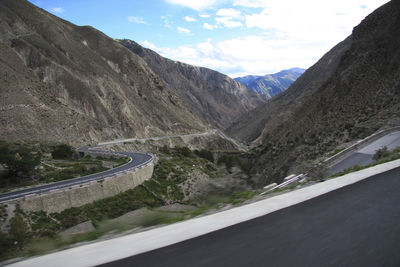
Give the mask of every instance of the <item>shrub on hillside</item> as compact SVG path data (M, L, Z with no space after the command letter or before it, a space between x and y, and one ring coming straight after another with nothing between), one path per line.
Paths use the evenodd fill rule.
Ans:
M228 170L232 170L230 169L234 166L237 166L244 172L248 174L249 174L251 169L251 165L246 161L243 160L236 155L232 155L228 154L229 155L223 155L218 158L217 163L219 165L220 165L224 164Z
M170 151L167 145L165 145L159 149L160 152L165 154L169 154L170 152Z
M214 162L214 157L212 152L208 150L204 149L203 149L199 151L197 150L195 150L195 154L200 157L206 159L211 162Z
M29 231L28 226L21 214L18 213L11 219L10 224L10 228L9 233L11 240L12 240L21 248L23 247L24 243L28 240L29 236Z
M376 150L375 155L374 153L373 158L374 160L378 160L389 155L391 153L387 150L389 149L385 146L380 149Z
M37 152L33 151L24 145L17 145L13 146L4 142L0 142L0 164L4 164L7 170L8 170L9 174L14 176L18 175L22 175L22 176L31 174L34 170L40 163L41 158L41 154Z
M179 155L177 156L189 157L193 157L194 155L192 151L187 147L175 147L174 150L175 150L175 154Z
M71 159L74 153L74 150L72 146L65 144L61 144L56 146L55 146L51 154L54 159Z

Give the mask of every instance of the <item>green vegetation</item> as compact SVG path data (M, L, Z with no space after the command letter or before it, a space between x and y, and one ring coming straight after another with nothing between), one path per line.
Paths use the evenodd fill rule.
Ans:
M193 152L187 147L175 147L173 150L173 154L176 155L183 157L193 157L195 156Z
M29 232L28 225L23 217L21 213L16 213L16 215L11 219L10 223L9 236L13 243L17 245L20 249L22 249L25 243L29 238Z
M102 162L98 160L88 163L92 165L95 164L95 165L88 168L85 163L81 163L63 164L64 168L62 169L55 169L47 168L43 171L40 172L40 181L50 182L59 181L73 178L75 177L88 175L93 173L97 173L109 169L102 166ZM57 165L59 164L54 164Z
M383 158L388 157L390 154L390 152L389 152L387 147L385 146L382 148L377 150L373 156L374 161L375 160L379 160Z
M247 162L241 159L236 155L232 154L225 154L221 156L220 156L217 161L217 164L220 165L224 164L228 170L231 170L233 166L238 166L243 171L246 173L249 173L251 168L250 164Z
M337 177L342 176L346 174L358 171L369 167L373 165L363 166L361 166L357 164L351 167L347 168L341 172L336 173L330 176L331 178L333 177Z
M186 147L166 148L165 146L159 150L168 153L160 154L160 159L154 170L153 176L151 180L145 182L143 186L162 199L166 199L179 203L183 201L184 195L179 185L187 179L192 171L197 170L206 174L212 178L216 177L216 167L206 159L195 153ZM208 154L207 151L201 155Z
M74 154L74 150L72 146L65 144L58 144L60 145L56 145L51 153L53 159L71 159Z
M7 216L7 214L6 205L1 205L0 203L0 224Z
M40 162L41 156L40 152L34 150L27 146L18 144L12 144L0 141L0 164L4 165L7 170L7 174L3 178L11 180L14 182L19 182L21 178L31 175L34 171L36 166L38 166Z
M203 149L199 151L197 150L194 151L196 155L202 158L206 159L211 162L213 163L214 161L214 157L212 152L208 150Z

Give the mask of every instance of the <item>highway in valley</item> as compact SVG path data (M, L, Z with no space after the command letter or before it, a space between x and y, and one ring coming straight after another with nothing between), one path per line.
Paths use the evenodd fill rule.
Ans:
M386 146L389 151L394 149L400 146L400 131L395 131L384 136L365 146L362 146L358 149L348 154L340 160L336 162L329 168L330 172L335 173L340 172L346 169L355 165L366 166L375 162L373 156L377 150L382 148Z
M176 267L245 266L400 266L400 168L396 168L293 206L279 210L261 217L244 222L169 246L101 265L109 267L118 266L172 266ZM131 244L137 246L141 244Z
M222 132L216 129L214 129L207 132L194 134L180 134L171 136L167 136L147 138L138 138L124 139L101 143L99 145L92 147L84 147L77 149L77 152L81 154L81 156L89 154L90 155L95 155L97 154L101 156L128 157L131 159L128 163L123 165L103 172L85 176L48 184L41 185L8 192L0 194L0 203L44 193L54 190L62 189L82 184L89 183L92 181L99 181L109 177L111 177L120 173L132 170L140 167L152 162L153 156L149 154L140 152L117 152L104 150L103 148L110 145L128 142L152 140L159 140L171 138L184 137L193 136L191 137L206 136L217 134L226 140L227 138Z
M126 152L120 152L106 151L101 149L101 146L91 148L87 147L81 148L77 150L80 153L86 154L107 156L107 155L119 157L123 156L131 158L129 162L125 164L112 169L97 173L81 177L65 180L58 182L36 186L28 188L22 189L0 194L0 203L22 198L32 195L36 194L40 194L77 185L88 183L92 181L97 181L102 180L106 178L111 177L120 173L139 168L149 163L153 160L153 156L149 154L144 153Z

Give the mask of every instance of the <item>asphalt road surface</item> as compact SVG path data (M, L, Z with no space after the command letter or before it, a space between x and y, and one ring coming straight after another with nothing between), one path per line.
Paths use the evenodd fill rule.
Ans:
M89 150L92 152L109 153L113 153L127 156L133 159L128 163L112 169L103 172L66 180L49 184L42 185L19 190L0 194L0 203L24 197L29 195L36 194L40 194L48 192L52 190L60 189L93 181L101 180L106 178L131 169L139 167L151 161L153 156L144 153L124 152L114 152L98 150ZM81 151L88 152L88 148L83 148L79 150Z
M346 169L355 165L364 166L374 163L373 156L377 150L385 146L387 147L389 151L394 149L400 146L400 131L397 131L384 136L375 141L368 145L350 154L337 163L330 167L330 172L335 173L340 172Z
M230 266L340 266L400 266L400 167L382 174L377 175L362 181L285 209L208 234L163 248L102 265L110 267L115 266L192 266Z

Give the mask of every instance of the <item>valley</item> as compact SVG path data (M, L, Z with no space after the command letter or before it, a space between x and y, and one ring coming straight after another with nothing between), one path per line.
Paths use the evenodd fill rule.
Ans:
M346 220L351 212L364 216L356 210L366 208L361 205L347 206L345 202L370 201L372 196L364 190L375 190L377 195L385 195L378 189L395 191L399 184L394 181L399 169L400 85L400 3L394 0L386 2L355 26L350 34L307 68L289 68L283 58L269 69L283 69L275 74L251 75L247 68L257 73L274 73L259 70L258 58L280 47L281 42L268 41L269 47L255 45L261 51L244 50L243 40L255 42L261 37L237 37L231 40L248 57L244 63L238 55L226 59L225 54L234 50L230 42L213 40L187 26L200 23L202 31L222 32L223 28L252 28L248 9L234 10L244 3L222 3L231 7L215 11L215 25L199 6L191 16L180 16L184 27L166 23L174 17L161 16L162 26L141 17L129 16L127 21L138 31L132 34L109 36L95 27L71 23L62 15L77 10L49 9L31 0L2 0L0 4L0 215L0 264L50 266L69 253L76 253L77 266L139 263L155 267L165 262L176 265L169 255L162 261L153 261L167 250L186 251L180 244L188 244L188 248L210 247L210 255L191 254L205 259L198 262L200 266L224 264L264 264L266 255L244 248L245 257L238 252L241 247L226 245L256 235L248 229L262 221L268 226L259 238L286 245L304 235L307 248L318 243L318 223L307 225L303 212L327 225L325 240L333 240L331 246L321 245L321 249L337 249L333 221L336 215ZM180 44L175 50L145 41L146 29L166 28L156 37L166 42L172 38L172 30L178 31ZM84 258L80 252L112 243L114 250L108 256ZM219 257L226 252L210 245L217 236L219 246L223 246L236 255L232 261ZM169 55L229 71L223 73L209 68L170 59ZM275 247L262 242L245 242L246 246L263 251ZM297 262L295 255L291 253L287 260L277 257L271 261L277 264ZM142 251L135 242L142 240L140 236L147 236L150 241ZM335 213L338 194L347 209ZM397 198L381 198L379 202L392 207ZM271 35L261 34L262 38L283 37L284 33L271 31ZM270 240L271 229L278 229L282 235ZM337 227L351 233L353 228L341 222ZM347 265L353 258L340 255L340 262ZM183 43L190 39L203 38L197 45ZM393 227L388 211L384 212L388 228ZM189 259L176 258L182 264L195 264ZM377 226L375 218L362 234ZM292 62L300 62L301 53L295 52ZM123 30L123 22L107 24ZM173 5L168 1L157 1L156 5ZM182 12L189 7L182 7L167 12ZM155 242L164 229L165 239ZM370 208L374 217L380 209ZM318 45L310 42L309 52ZM312 212L323 214L316 219ZM361 244L357 253L366 249ZM351 221L355 226L362 219ZM269 250L269 257L273 258L273 250ZM255 261L243 260L253 256ZM56 252L35 258L29 257ZM292 227L297 235L290 235ZM127 248L118 250L122 243Z

